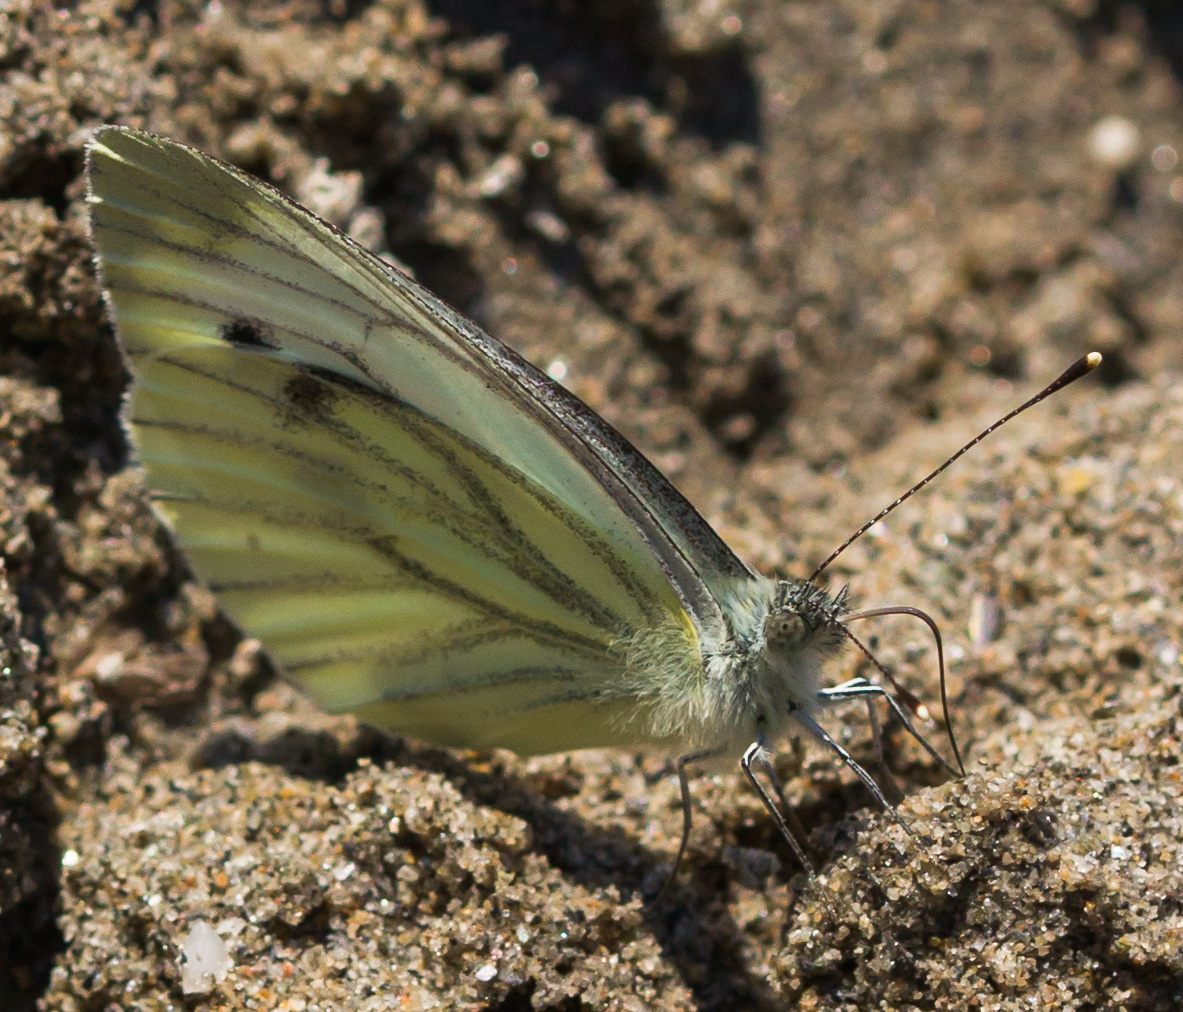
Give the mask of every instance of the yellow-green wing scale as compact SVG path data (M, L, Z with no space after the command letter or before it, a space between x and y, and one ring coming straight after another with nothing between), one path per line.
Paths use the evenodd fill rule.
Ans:
M407 278L268 187L183 145L131 131L104 128L89 148L90 205L100 269L134 376L128 419L152 488L197 571L242 628L259 637L289 672L329 709L349 710L393 730L446 744L506 746L524 754L639 741L648 735L636 717L624 644L654 632L690 681L702 677L698 637L721 621L710 581L743 580L746 570L658 473L588 409Z

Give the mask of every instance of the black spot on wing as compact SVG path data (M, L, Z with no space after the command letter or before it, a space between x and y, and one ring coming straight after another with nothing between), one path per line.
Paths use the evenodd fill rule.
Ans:
M283 397L287 410L287 421L292 422L318 423L323 424L331 420L338 393L331 382L323 378L310 369L301 369L293 374L284 384Z
M220 335L222 339L238 347L257 348L272 350L277 350L281 346L272 336L266 327L257 321L244 317L238 317L223 326Z

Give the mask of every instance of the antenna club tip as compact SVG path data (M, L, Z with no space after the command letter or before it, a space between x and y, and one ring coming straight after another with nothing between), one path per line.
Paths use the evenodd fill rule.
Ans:
M1095 369L1101 364L1103 357L1100 352L1094 351L1084 356L1083 365L1089 370Z

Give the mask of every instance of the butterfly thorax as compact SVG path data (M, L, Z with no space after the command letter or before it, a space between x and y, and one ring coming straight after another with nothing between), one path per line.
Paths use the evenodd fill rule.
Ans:
M736 581L718 601L724 620L718 631L699 631L700 662L688 672L685 657L648 633L628 652L648 673L630 687L645 702L653 738L673 739L689 750L719 751L734 755L760 736L772 743L786 733L794 711L815 711L825 662L839 650L846 639L841 622L848 609L845 589L834 596L806 581L754 577ZM663 677L653 677L658 669L664 669Z

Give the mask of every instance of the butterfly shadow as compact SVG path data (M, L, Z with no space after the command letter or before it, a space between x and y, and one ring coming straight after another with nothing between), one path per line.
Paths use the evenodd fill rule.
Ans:
M190 761L196 768L218 768L252 761L281 768L289 775L325 783L339 782L366 759L379 766L405 767L440 775L451 783L467 801L517 817L531 827L531 849L575 884L589 890L616 889L622 897L641 896L643 924L691 992L696 1012L717 1012L734 1009L770 1012L783 1006L771 987L746 964L744 936L732 918L725 898L736 866L722 857L684 867L659 900L655 896L670 872L670 855L645 848L619 828L599 826L559 806L535 777L524 775L493 755L482 755L479 764L459 753L390 736L362 725L354 736L341 736L329 730L289 725L277 734L261 736L251 720L233 721L207 736Z

